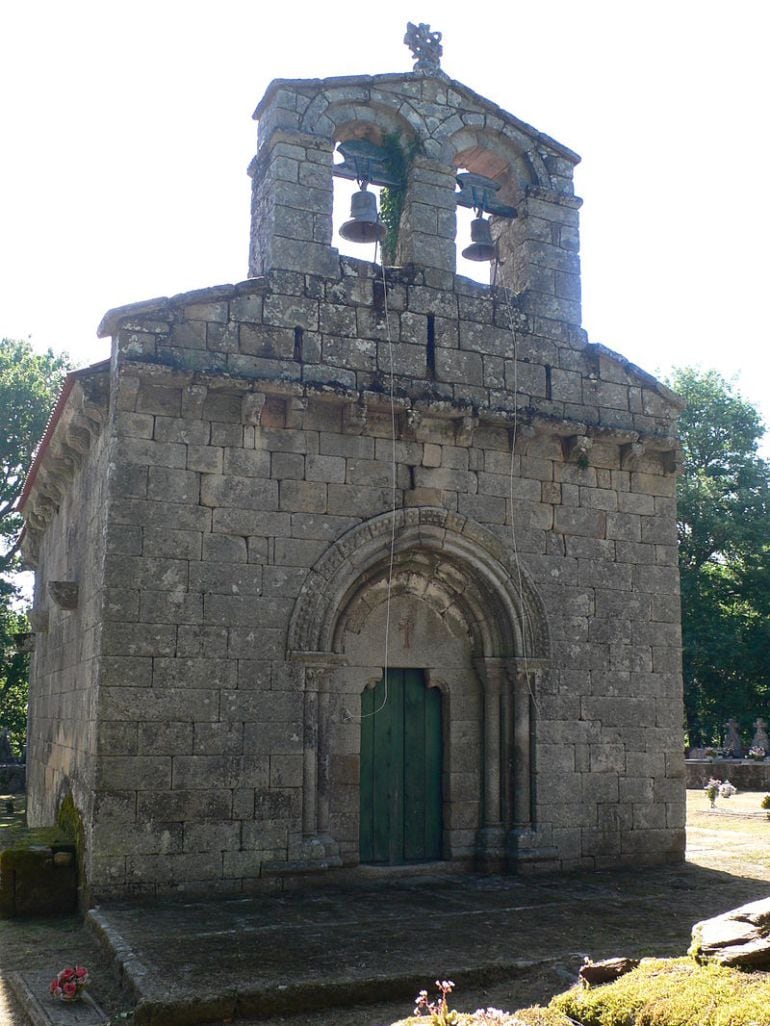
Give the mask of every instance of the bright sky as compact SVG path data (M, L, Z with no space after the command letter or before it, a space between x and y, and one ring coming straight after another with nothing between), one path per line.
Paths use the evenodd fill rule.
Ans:
M0 168L0 334L68 350L80 364L105 358L107 345L94 334L105 310L130 302L245 278L249 227L248 163L256 148L256 125L250 115L271 79L410 71L413 58L402 42L406 21L424 21L443 33L443 70L582 155L575 186L585 202L581 213L584 320L592 341L602 342L651 371L665 374L672 365L700 364L739 378L739 388L770 419L767 245L770 235L767 38L770 9L765 0L646 0L557 0L512 4L391 0L385 4L268 3L263 0L99 0L24 0L0 5L0 113L4 150Z

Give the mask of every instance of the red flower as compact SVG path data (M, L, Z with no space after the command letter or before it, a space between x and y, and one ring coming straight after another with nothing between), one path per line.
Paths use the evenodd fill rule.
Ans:
M77 985L73 982L65 982L62 988L64 995L68 997L74 997L77 993Z
M79 981L88 976L88 971L86 967L81 966L75 968L75 975Z
M53 979L50 985L50 992L53 994L60 989L59 984L59 980L58 976Z

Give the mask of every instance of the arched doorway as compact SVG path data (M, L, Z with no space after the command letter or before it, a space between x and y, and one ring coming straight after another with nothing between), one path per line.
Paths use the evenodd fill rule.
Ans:
M405 847L376 846L370 834L378 825L362 819L362 762L367 760L366 711L377 708L376 695L384 670L414 671L441 690L441 858L475 863L481 868L502 868L518 832L534 823L534 709L538 675L547 666L549 645L543 605L525 573L499 539L467 518L438 508L424 507L386 513L356 527L332 545L310 573L295 609L289 633L289 658L304 664L306 739L303 784L303 828L306 835L336 846L342 863L411 861ZM374 690L372 699L361 697L366 687Z

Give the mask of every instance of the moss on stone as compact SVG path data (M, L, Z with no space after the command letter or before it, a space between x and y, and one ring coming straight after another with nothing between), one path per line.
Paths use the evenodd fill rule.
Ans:
M588 989L575 988L553 999L549 1007L587 1026L750 1026L767 1021L770 973L746 973L714 965L698 965L688 958L673 959L645 959L637 969L610 984Z
M58 811L57 822L59 830L67 836L69 843L74 843L75 847L79 881L81 881L81 885L85 883L84 867L85 845L85 835L82 816L75 803L70 792L64 799Z

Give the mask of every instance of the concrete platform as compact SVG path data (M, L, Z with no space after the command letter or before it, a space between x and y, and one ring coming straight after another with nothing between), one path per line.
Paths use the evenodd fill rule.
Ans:
M584 956L684 953L693 921L709 907L721 907L720 874L690 866L678 866L563 877L421 877L361 889L169 903L147 907L127 906L91 910L87 922L99 936L137 1001L136 1026L169 1026L313 1011L388 998L410 1001L422 986L431 986L436 977L451 978L463 989L522 975L553 962L577 970Z

